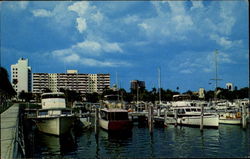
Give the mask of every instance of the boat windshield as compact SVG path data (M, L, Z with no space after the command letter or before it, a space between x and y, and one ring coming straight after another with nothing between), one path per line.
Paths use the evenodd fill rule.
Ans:
M65 98L65 95L63 94L44 94L46 95L42 95L42 99L51 98Z
M70 110L62 110L62 114L68 115L72 113L71 112Z
M119 96L117 95L106 95L104 98L104 100L111 101L115 101L119 100Z
M107 120L113 121L114 120L128 120L128 113L126 112L107 112L101 111L101 115L102 119Z

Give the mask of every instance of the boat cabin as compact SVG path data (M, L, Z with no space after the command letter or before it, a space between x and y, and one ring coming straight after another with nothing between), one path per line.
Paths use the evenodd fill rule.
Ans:
M100 117L104 120L112 121L117 120L115 121L120 120L129 120L128 117L128 112L127 110L119 109L101 109L100 112Z
M42 102L41 100L42 105L42 109L58 108L66 108L66 104L65 97L64 93L60 92L53 92L49 93L45 93L41 95Z
M188 115L200 115L201 111L201 108L197 107L176 107L178 108L173 108L173 111L177 111L177 114L181 115L181 114L185 115L183 114Z
M40 117L50 117L55 116L53 117L60 116L72 116L72 111L69 109L41 109L39 110L38 111L37 116Z

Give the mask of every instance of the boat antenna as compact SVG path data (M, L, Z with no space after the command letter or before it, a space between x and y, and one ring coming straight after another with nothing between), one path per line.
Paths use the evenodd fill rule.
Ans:
M218 54L218 50L216 49L214 53L215 57L214 61L215 59L215 78L211 79L212 80L216 81L215 82L215 86L214 97L216 101L217 99L217 95L218 81L223 79L219 79L218 76L218 62L217 58Z

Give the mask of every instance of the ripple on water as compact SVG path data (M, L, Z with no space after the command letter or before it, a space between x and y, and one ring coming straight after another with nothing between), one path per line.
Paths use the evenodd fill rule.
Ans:
M72 140L67 138L62 138L47 136L43 134L36 134L35 147L35 158L94 158L98 157L111 158L129 158L174 157L204 157L208 158L221 157L243 157L250 156L249 152L250 148L250 137L249 128L245 131L242 130L240 126L220 126L219 129L204 129L203 133L200 132L199 128L179 127L154 128L153 136L150 135L147 127L142 127L134 126L131 134L111 134L100 129L98 140L96 140L94 132L91 130L83 133Z

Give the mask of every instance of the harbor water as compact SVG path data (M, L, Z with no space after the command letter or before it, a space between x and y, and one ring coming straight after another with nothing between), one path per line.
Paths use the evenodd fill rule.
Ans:
M44 134L34 129L28 133L29 138L27 150L28 157L37 158L161 158L176 157L185 158L189 157L216 158L236 158L234 157L246 158L250 158L250 124L245 130L240 127L242 126L230 125L220 125L218 129L204 129L202 133L199 128L185 127L177 127L171 126L158 128L154 127L152 137L150 134L147 126L134 125L132 131L129 133L121 133L111 134L99 128L99 135L95 136L94 128L86 131L75 133L61 137L53 136Z

